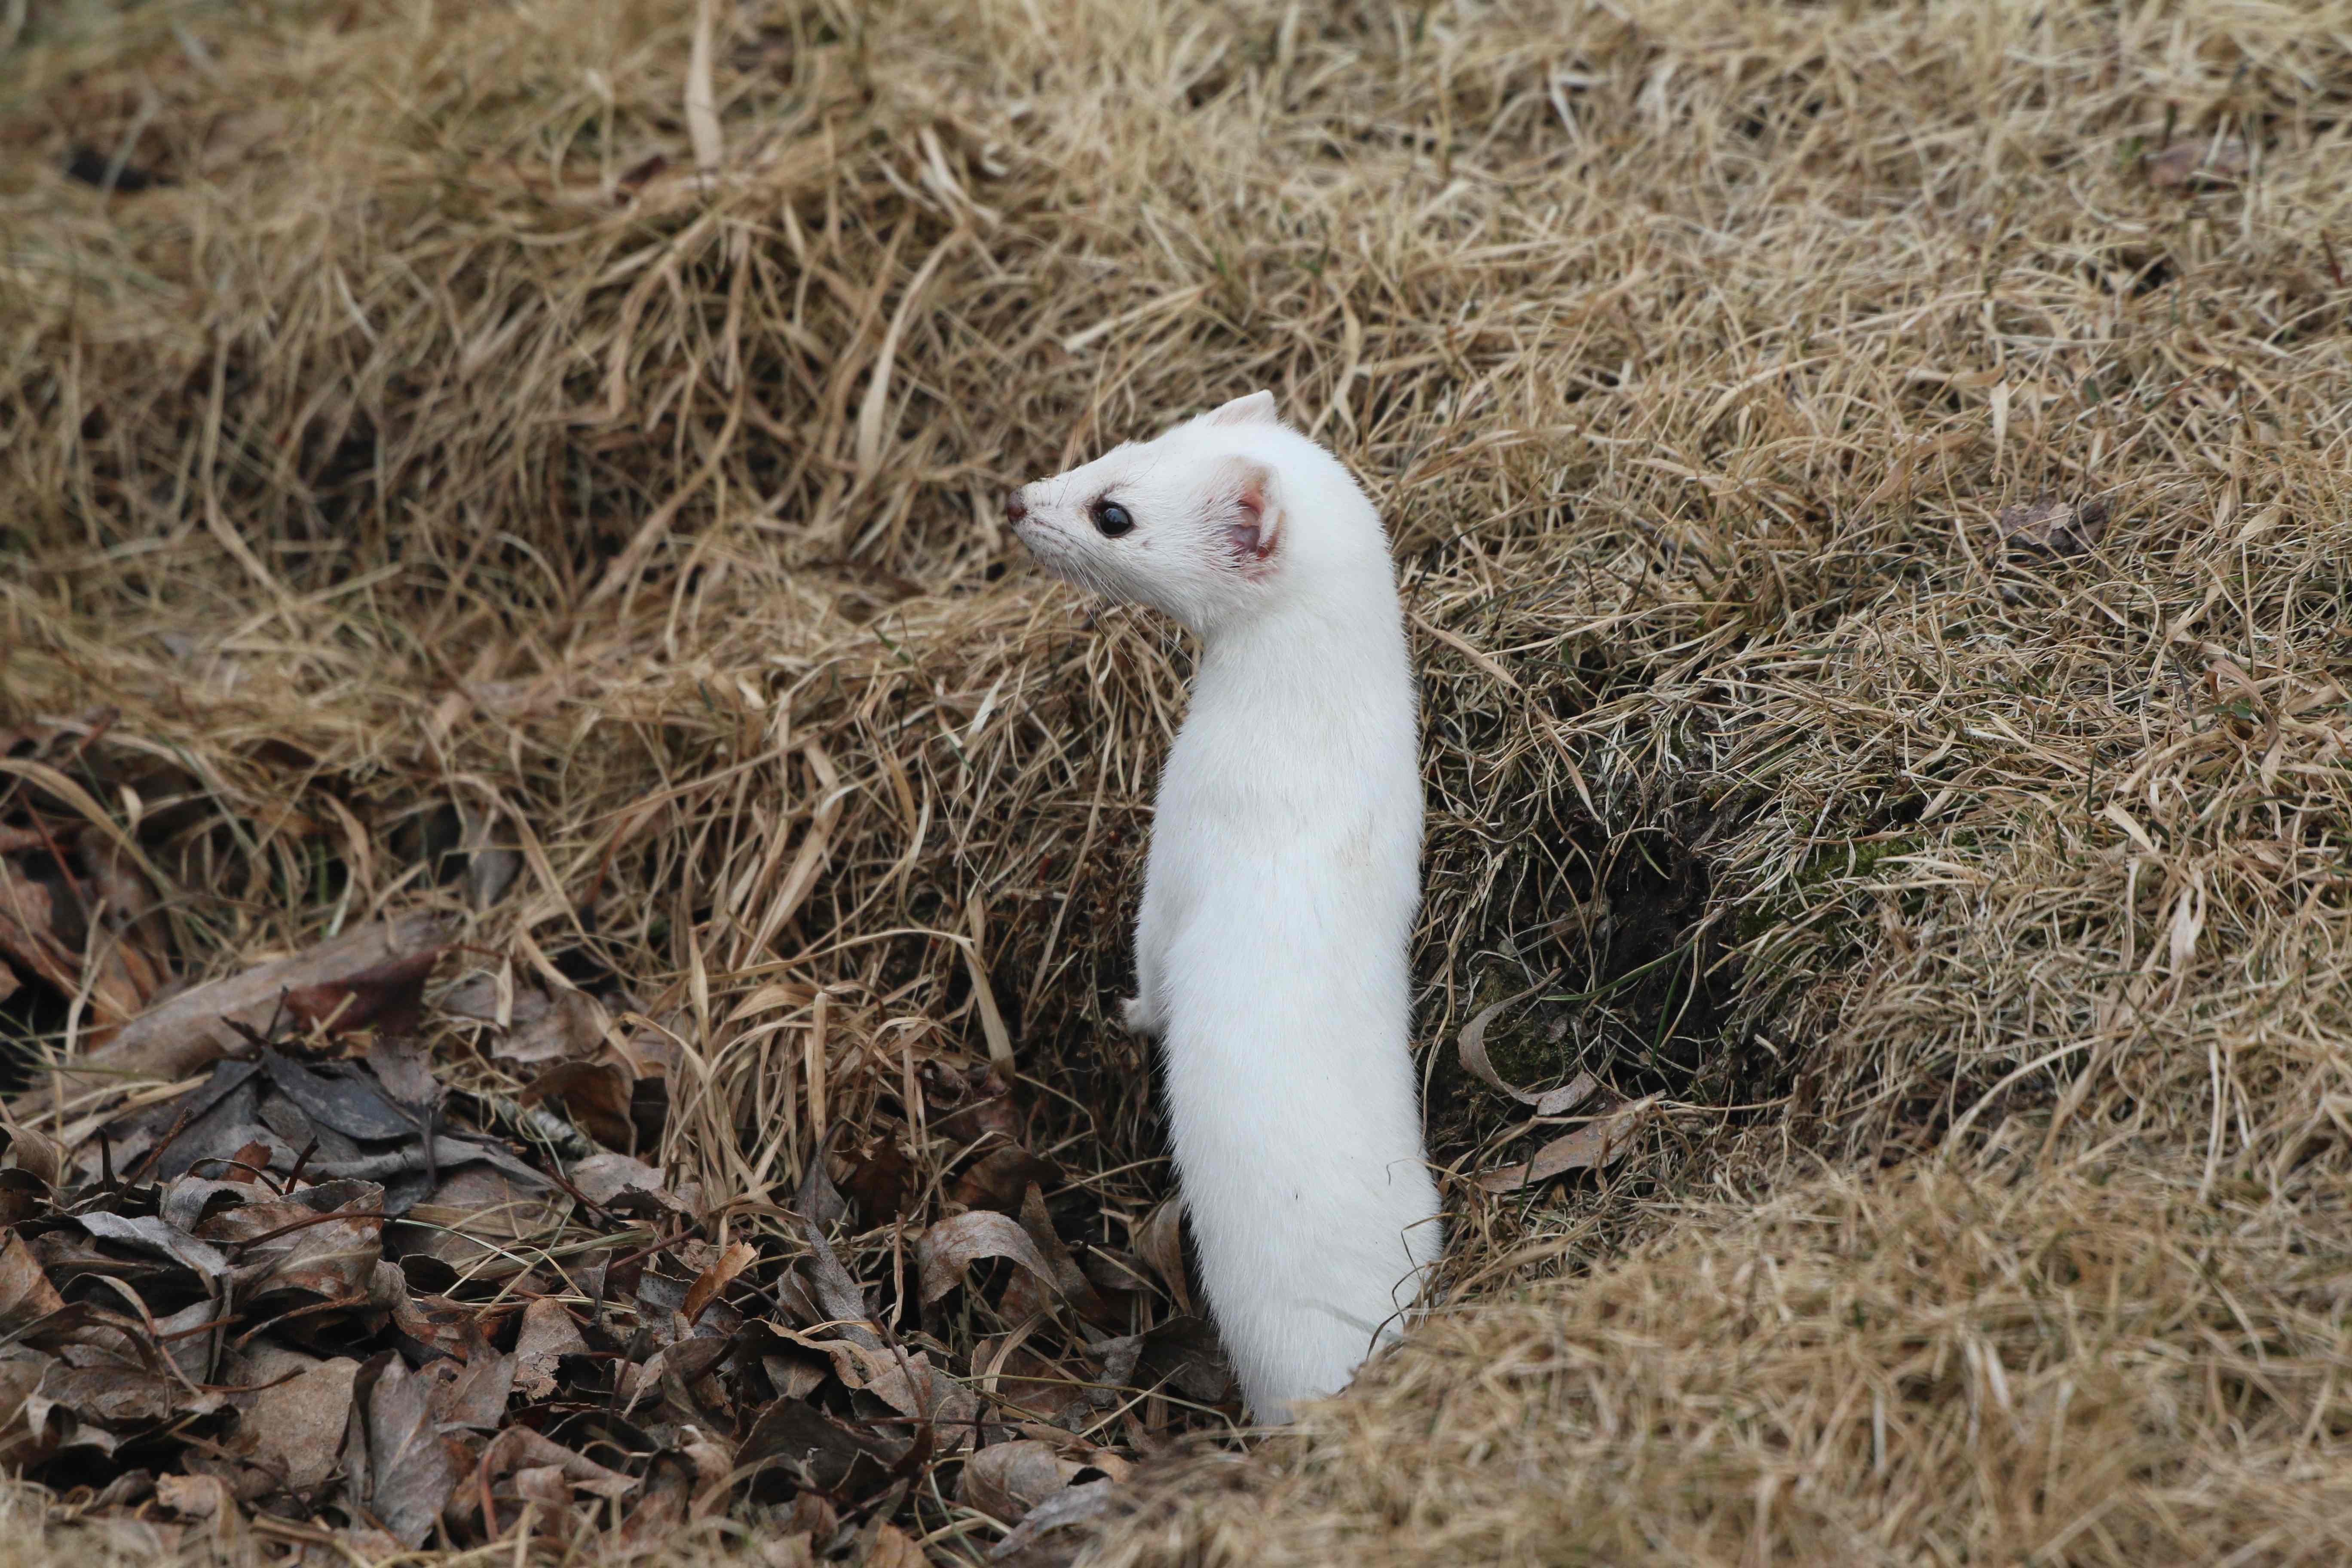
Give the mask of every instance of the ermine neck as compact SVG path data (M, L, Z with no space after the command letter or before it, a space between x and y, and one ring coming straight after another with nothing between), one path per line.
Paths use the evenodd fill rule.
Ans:
M1300 603L1219 626L1204 635L1192 703L1193 711L1241 712L1263 721L1275 743L1287 749L1338 731L1360 731L1369 726L1384 728L1401 717L1410 726L1412 702L1409 661L1394 591L1382 583L1378 593Z

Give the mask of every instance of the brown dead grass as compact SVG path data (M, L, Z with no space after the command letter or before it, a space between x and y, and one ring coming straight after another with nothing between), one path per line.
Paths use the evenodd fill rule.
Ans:
M915 1063L1011 1051L1095 1201L1138 1220L1164 1186L1143 1057L1108 1027L1154 764L1181 711L1181 647L1125 612L1088 619L1024 568L988 500L1005 483L1259 384L1364 473L1394 525L1424 658L1432 819L1422 958L1435 1131L1459 1170L1525 1156L1531 1130L1453 1068L1449 1043L1475 1004L1563 973L1504 1065L1531 1082L1585 1068L1650 1105L1641 1146L1602 1183L1496 1200L1454 1183L1464 1308L1223 1485L1161 1491L1103 1549L1111 1562L2330 1562L2347 1550L2352 1256L2345 1235L2352 538L2352 7L2314 4L1184 7L1131 0L722 6L716 180L697 184L686 107L690 5L141 10L113 33L35 43L9 89L0 190L0 540L21 562L0 584L10 722L120 709L107 743L173 758L205 813L175 840L181 951L210 968L437 890L403 835L452 804L528 866L469 939L529 971L592 946L686 1045L693 1088L666 1152L758 1237L829 1121L883 1128ZM2006 559L1989 550L2000 508L2043 494L2107 499L2114 521L2087 556ZM53 173L76 140L179 181L110 199ZM2185 179L2166 137L2214 153Z

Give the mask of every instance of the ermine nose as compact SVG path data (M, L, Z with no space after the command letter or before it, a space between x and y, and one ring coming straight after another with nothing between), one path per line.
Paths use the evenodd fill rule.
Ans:
M1028 509L1024 500L1020 490L1016 489L1007 493L1004 502L1005 514L1009 521L1016 523L1025 519L1028 513Z

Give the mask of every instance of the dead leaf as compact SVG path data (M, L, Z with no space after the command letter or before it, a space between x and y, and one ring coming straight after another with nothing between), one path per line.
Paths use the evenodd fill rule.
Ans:
M923 1304L929 1305L961 1285L969 1264L984 1258L1005 1258L1026 1269L1050 1290L1057 1289L1054 1269L1025 1229L1013 1218L992 1211L972 1210L931 1226L916 1243Z
M903 1216L915 1177L914 1164L898 1145L895 1123L879 1136L868 1140L845 1157L845 1174L841 1184L866 1226L879 1226Z
M398 1107L369 1073L352 1064L327 1063L315 1070L273 1049L264 1049L259 1057L272 1083L316 1122L355 1139L373 1141L412 1138L422 1132L417 1118Z
M589 1347L569 1310L556 1299L543 1296L526 1306L516 1342L516 1386L528 1399L538 1400L551 1396L558 1388L558 1365L562 1356L587 1353Z
M16 1414L0 1426L0 1464L14 1471L47 1458L58 1448L55 1435L45 1423L34 1420L29 1406L49 1368L56 1364L54 1358L18 1345L0 1350L0 1408Z
M64 1308L65 1303L21 1235L11 1229L0 1236L0 1336L14 1337L18 1331Z
M960 1148L975 1145L990 1134L1016 1145L1024 1142L1021 1110L1004 1077L992 1066L982 1066L961 1072L932 1062L922 1068L929 1132Z
M1049 1546L1042 1544L1046 1534L1067 1531L1102 1517L1115 1500L1119 1482L1107 1479L1069 1487L1039 1503L990 1553L989 1562L1018 1568L1067 1563L1073 1558L1060 1550L1060 1542Z
M158 1506L184 1519L209 1519L234 1512L234 1503L221 1479L210 1475L164 1475L155 1479L153 1497Z
M2171 143L2147 160L2147 174L2151 184L2162 189L2179 189L2193 185L2218 186L2240 180L2251 167L2251 149L2242 138L2216 137Z
M289 986L282 995L286 1012L299 1026L321 1028L334 1035L373 1026L386 1034L413 1034L421 1021L423 986L439 955L438 948L429 947L373 964L358 972L305 984Z
M857 1431L799 1399L778 1399L760 1413L738 1452L738 1465L751 1469L774 1466L790 1475L797 1485L838 1498L871 1496L885 1485L904 1447L869 1433Z
M720 1257L700 1274L688 1292L682 1310L689 1324L698 1322L705 1310L732 1279L757 1258L757 1250L746 1242L737 1241L730 1246Z
M950 1191L950 1198L965 1208L983 1208L1009 1214L1018 1213L1024 1195L1031 1184L1045 1185L1055 1183L1058 1173L1055 1165L1023 1148L1007 1146L991 1150L956 1176Z
M502 1170L473 1164L448 1174L430 1194L409 1207L392 1235L401 1257L426 1255L460 1270L477 1268L511 1251L513 1244L544 1237L560 1226L568 1203L544 1188L525 1185Z
M664 1185L661 1172L625 1153L606 1152L574 1163L568 1173L568 1180L590 1202L605 1208L645 1215L665 1211L684 1215L686 1206Z
M1495 1194L1515 1191L1575 1170L1598 1170L1622 1157L1630 1147L1650 1101L1645 1099L1626 1103L1602 1112L1580 1128L1545 1144L1528 1163L1488 1173L1479 1177L1479 1186Z
M286 991L366 974L399 958L421 958L427 950L437 953L449 930L443 916L420 911L358 927L301 952L248 969L240 974L193 987L138 1016L82 1060L89 1070L51 1074L51 1083L23 1097L18 1103L27 1109L48 1107L54 1094L69 1099L97 1089L115 1088L125 1078L184 1079L223 1056L240 1054L246 1043L232 1023L257 1032L269 1027Z
M84 950L92 940L87 927L77 919L73 941L68 942L58 931L59 910L48 883L14 873L6 860L0 860L0 954L11 958L68 999L88 993L89 1026L110 1033L138 1014L145 995L123 964L119 945L101 939L86 981ZM62 880L56 886L70 889L70 883Z
M1538 1094L1528 1093L1507 1083L1492 1065L1483 1041L1492 1022L1501 1014L1549 985L1557 976L1549 973L1534 985L1480 1011L1467 1022L1457 1039L1457 1055L1463 1066L1480 1080L1534 1110L1538 1116L1562 1116L1591 1097L1600 1085L1590 1074L1580 1072L1566 1085Z
M2000 541L2014 552L2063 556L2085 553L2101 542L2109 521L2109 503L2103 498L2094 498L2077 504L2045 496L2028 502L2004 507L1994 521L1994 530Z
M608 1020L602 1005L585 992L574 990L559 993L529 1022L523 1022L519 1007L516 1026L492 1047L492 1056L519 1063L587 1058L597 1051L605 1039Z
M93 1237L167 1257L207 1279L217 1279L230 1272L230 1259L216 1248L178 1230L159 1217L131 1217L103 1211L93 1211L75 1215L73 1219Z
M1018 1344L1008 1345L1005 1340L983 1340L976 1346L971 1364L976 1379L1015 1414L1044 1423L1058 1424L1094 1408L1092 1384L1097 1381L1087 1371L1055 1365Z
M666 1543L688 1518L698 1479L691 1464L677 1451L666 1449L655 1454L639 1483L633 1508L622 1521L615 1540L625 1555L635 1556Z
M1190 1316L1193 1310L1182 1259L1181 1226L1184 1209L1181 1195L1172 1195L1156 1205L1134 1234L1138 1252L1160 1278L1180 1313Z
M425 1352L460 1360L488 1353L484 1344L480 1321L472 1307L437 1295L412 1293L403 1289L392 1305L391 1315L394 1326ZM398 1266L389 1265L395 1279L399 1279Z
M979 1414L979 1400L962 1383L933 1368L926 1353L890 1348L876 1349L836 1339L825 1344L845 1383L877 1396L898 1414L947 1429L938 1439L945 1447L954 1447L971 1439L970 1426Z
M503 1424L516 1377L519 1357L513 1353L478 1359L455 1366L436 1379L428 1399L436 1428L446 1433L457 1427L495 1431ZM440 1363L425 1370L431 1373L451 1363Z
M509 1426L485 1447L478 1465L481 1473L494 1477L532 1468L552 1468L570 1485L601 1498L622 1498L636 1489L635 1480L587 1458L525 1426Z
M560 1105L571 1121L608 1150L633 1151L637 1142L632 1114L633 1080L627 1070L615 1063L562 1062L547 1069L517 1097L526 1108L546 1100Z
M374 1519L410 1549L422 1545L453 1490L459 1469L433 1421L427 1382L411 1372L398 1354L387 1352L383 1367L367 1394L365 1419L369 1461L364 1503Z
M1138 1386L1153 1386L1163 1382L1187 1398L1211 1406L1223 1403L1234 1389L1234 1378L1213 1325L1197 1316L1169 1319L1144 1333L1136 1374Z
M917 1542L896 1526L886 1521L877 1521L874 1536L862 1563L862 1568L929 1568L929 1560Z
M416 1037L381 1035L370 1046L365 1060L381 1088L396 1106L405 1109L439 1105L445 1093L431 1073L429 1048Z
M1108 1322L1114 1315L1057 1234L1039 1187L1033 1184L1027 1191L1017 1219L1048 1266L1052 1287L1083 1316L1098 1322ZM1015 1310L1015 1316L1026 1316L1026 1310Z
M269 1478L269 1489L304 1495L320 1487L336 1469L360 1363L347 1356L317 1361L266 1344L235 1369L237 1378L262 1384L255 1394L236 1397L241 1411L234 1447L242 1458Z
M329 1300L353 1300L363 1296L383 1251L383 1189L373 1182L338 1181L299 1190L289 1198L249 1203L212 1212L195 1228L205 1240L236 1247L238 1260L236 1297L245 1310L259 1310L266 1299L287 1292Z
M971 1455L965 1463L959 1487L959 1500L1005 1524L1017 1522L1045 1499L1067 1486L1087 1466L1062 1457L1051 1444L1033 1438L993 1444Z

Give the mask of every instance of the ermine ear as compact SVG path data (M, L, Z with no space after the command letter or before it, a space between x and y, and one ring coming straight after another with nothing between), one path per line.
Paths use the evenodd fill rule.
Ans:
M1210 425L1225 426L1256 423L1271 424L1279 422L1275 399L1270 390L1261 390L1242 397L1232 400L1203 416L1203 422Z
M1232 497L1227 508L1224 531L1232 559L1246 576L1260 577L1272 568L1282 532L1282 510L1273 470L1258 463L1243 463L1234 467Z

